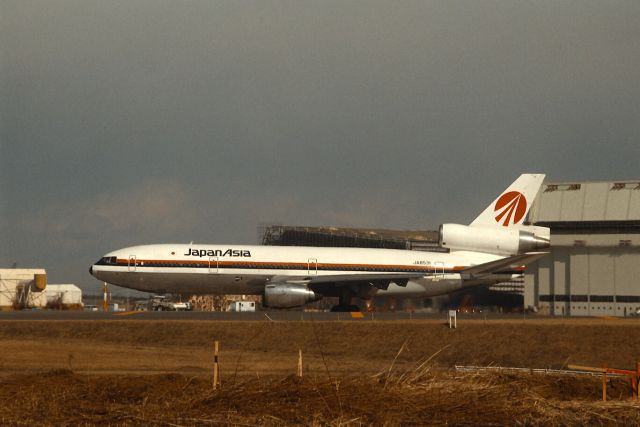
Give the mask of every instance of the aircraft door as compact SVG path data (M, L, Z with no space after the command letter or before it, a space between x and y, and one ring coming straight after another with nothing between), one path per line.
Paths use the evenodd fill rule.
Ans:
M209 273L218 273L219 271L219 261L218 257L209 257Z
M137 263L136 256L134 255L130 255L128 259L128 271L133 272L137 271L136 270Z
M444 262L440 261L436 261L438 262L434 262L434 278L435 280L439 280L444 278Z
M310 259L312 258L308 259L308 274L311 275L317 275L318 270L317 263L317 259Z

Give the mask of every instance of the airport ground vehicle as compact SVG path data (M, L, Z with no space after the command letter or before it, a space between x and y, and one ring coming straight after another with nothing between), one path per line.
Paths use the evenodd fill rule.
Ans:
M235 301L231 303L229 307L229 311L238 312L254 312L256 309L256 303L253 301Z
M150 300L150 311L188 311L192 310L192 306L190 302L176 302L169 300L164 296L153 296Z

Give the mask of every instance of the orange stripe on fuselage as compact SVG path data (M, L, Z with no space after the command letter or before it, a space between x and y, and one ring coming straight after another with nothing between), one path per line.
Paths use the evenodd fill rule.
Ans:
M376 264L354 264L322 263L279 262L257 261L218 261L216 265L220 268L232 266L240 267L244 266L249 267L286 267L290 269L294 267L304 270L309 269L319 269L336 270L343 269L357 271L358 269L379 270L409 269L429 272L442 271L442 268L435 268L434 266L412 265ZM210 262L209 260L160 260L136 259L136 267L145 267L144 263L180 264L197 265ZM466 268L466 266L455 266L451 268L444 268L445 270L458 272ZM129 260L125 259L117 259L117 264L123 266L129 266ZM518 267L512 269L519 272L524 272L524 267Z

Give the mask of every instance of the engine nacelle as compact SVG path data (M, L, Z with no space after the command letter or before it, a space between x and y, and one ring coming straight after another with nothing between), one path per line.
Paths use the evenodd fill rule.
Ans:
M514 255L550 247L550 229L545 227L529 226L511 227L503 229L499 228L475 226L468 226L456 224L442 224L440 228L439 242L440 246L454 250L465 250L504 255Z
M276 308L289 308L298 307L308 303L316 301L322 298L322 296L316 294L305 285L301 284L277 283L270 283L265 286L263 304L265 307Z

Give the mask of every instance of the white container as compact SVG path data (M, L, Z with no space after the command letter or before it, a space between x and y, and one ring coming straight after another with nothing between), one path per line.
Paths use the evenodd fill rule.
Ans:
M256 310L255 303L254 301L235 301L231 303L229 311L240 312L253 312Z

